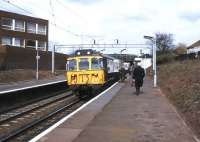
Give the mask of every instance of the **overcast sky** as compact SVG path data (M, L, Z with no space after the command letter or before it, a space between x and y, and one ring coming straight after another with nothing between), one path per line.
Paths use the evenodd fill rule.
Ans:
M181 42L189 45L200 39L200 0L51 0L53 7L50 6L50 0L11 0L9 1L23 8L32 13L32 14L29 13L12 6L0 0L0 9L31 15L37 17L48 19L50 23L50 40L58 42L62 44L71 43L92 43L92 39L96 39L96 43L113 43L115 39L119 39L119 43L145 43L146 40L143 39L143 35L153 35L157 32L164 32L174 34L175 44ZM54 20L52 17L52 8L55 15ZM54 21L58 27L53 26Z

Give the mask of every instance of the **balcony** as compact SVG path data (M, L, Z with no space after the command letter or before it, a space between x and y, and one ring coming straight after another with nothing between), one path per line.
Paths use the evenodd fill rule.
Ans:
M2 29L9 30L13 30L13 20L11 18L7 18L3 17L1 19L1 25Z
M19 47L25 47L25 40L20 38L16 38L18 37L14 38L14 46Z
M2 46L3 45L12 45L12 37L7 36L3 36L1 39Z
M16 31L25 32L25 22L20 20L15 20L15 26L14 30Z
M46 26L44 25L38 24L37 33L37 34L46 35Z
M36 23L32 23L28 22L27 25L27 31L28 33L32 33L36 34Z

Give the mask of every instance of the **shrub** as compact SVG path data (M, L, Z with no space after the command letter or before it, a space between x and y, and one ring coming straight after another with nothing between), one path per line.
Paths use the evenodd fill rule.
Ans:
M170 53L158 54L157 59L157 64L162 64L174 61L175 57L175 55L173 53L169 52Z

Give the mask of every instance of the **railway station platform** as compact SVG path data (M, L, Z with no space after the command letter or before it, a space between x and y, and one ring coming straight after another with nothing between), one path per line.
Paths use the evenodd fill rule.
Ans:
M131 87L128 80L123 83L118 83L114 85L111 89L106 91L97 99L93 101L87 105L82 109L70 117L66 119L65 118L47 130L43 133L31 140L31 142L37 141L42 142L111 142L196 142L197 140L191 131L184 122L173 107L162 93L159 88L153 88L152 86L153 82L149 79L144 80L144 86L141 93L138 97L134 93L134 87Z
M35 80L37 79L25 81L21 81L5 84L0 84L0 94L1 94L14 91L17 90L21 90L35 87L39 86L43 86L44 85L56 83L65 81L66 80L64 75L61 75L57 76L55 78L47 79L43 79Z

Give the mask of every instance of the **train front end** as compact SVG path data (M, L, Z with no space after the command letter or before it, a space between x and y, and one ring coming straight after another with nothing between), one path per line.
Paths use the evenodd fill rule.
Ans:
M71 57L70 56L67 60L66 68L67 67L66 77L68 85L73 91L74 92L79 93L84 91L85 92L90 92L90 91L98 88L104 84L105 82L105 77L103 67L103 59L101 56L95 55L90 55L89 53L86 55L78 55Z

